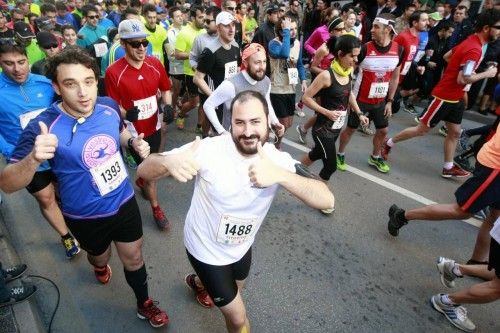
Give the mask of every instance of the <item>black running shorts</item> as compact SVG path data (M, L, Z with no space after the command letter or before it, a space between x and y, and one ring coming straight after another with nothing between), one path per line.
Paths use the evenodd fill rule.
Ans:
M455 194L456 200L462 211L473 214L489 206L496 209L500 209L500 170L496 169L492 169L484 166L478 162L476 163L473 176L468 179L456 190Z
M421 123L430 128L433 128L441 121L449 122L455 124L461 124L464 111L465 111L465 105L463 100L455 103L447 102L443 100L433 97L428 106L420 116L419 119Z
M226 305L233 301L237 294L238 290L236 281L242 281L247 278L250 269L252 256L250 247L248 251L239 261L229 265L217 266L207 264L200 261L195 258L187 251L188 259L205 288L217 307L221 307Z
M149 136L144 138L145 141L149 143L150 148L150 152L151 154L159 152L161 140L161 130L158 130ZM129 149L131 154L133 157L136 163L139 164L141 163L143 159L136 153L134 149Z
M359 109L374 123L376 129L382 129L388 127L388 118L384 116L385 103L375 104L369 104L358 102ZM358 128L360 121L358 115L354 112L350 111L348 117L348 122L347 126L354 129Z
M500 277L500 245L495 239L491 238L490 245L489 259L488 266L488 270L490 270L494 269L495 270L495 274L499 279Z
M121 206L116 214L108 217L92 219L73 219L65 217L66 223L71 232L78 241L81 247L91 255L98 256L104 253L108 248L112 241L130 243L140 239L143 235L142 222L138 205L135 196Z
M46 187L52 182L56 180L55 176L51 170L47 170L43 171L35 172L35 173L32 180L31 181L26 187L27 191L32 194L38 192Z

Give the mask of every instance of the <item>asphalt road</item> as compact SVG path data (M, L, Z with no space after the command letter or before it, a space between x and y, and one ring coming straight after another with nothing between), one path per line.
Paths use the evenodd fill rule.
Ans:
M387 212L390 205L396 203L405 208L420 207L425 200L445 203L454 201L453 191L463 182L441 178L443 139L436 131L426 137L404 142L393 149L390 162L392 168L390 174L381 174L367 165L372 139L357 132L347 150L347 163L356 168L355 172L336 172L329 184L336 197L336 212L328 217L307 207L284 190L279 191L253 247L253 262L247 286L243 294L253 332L456 332L443 316L430 308L429 299L433 294L446 291L440 282L435 262L437 256L446 256L462 262L469 259L478 228L461 221L415 222L402 229L399 238L391 237L387 231ZM2 209L7 221L9 231L20 256L30 267L30 273L45 276L56 283L61 293L61 302L53 324L53 332L148 332L152 328L135 316L135 297L125 281L121 265L115 253L110 264L113 270L112 281L106 286L98 284L84 254L71 261L66 261L59 239L42 217L33 199L24 190L15 194L3 196L5 203ZM191 270L184 249L182 237L183 222L190 203L192 184L180 184L165 178L159 185L160 201L172 224L171 232L159 232L154 224L148 202L137 195L142 214L144 230L144 256L148 270L150 295L168 312L172 323L158 331L181 332L223 332L226 326L218 309L205 309L198 305L182 280ZM470 317L482 332L500 332L500 302L490 304L468 306ZM47 283L33 279L40 289L37 297L44 321L47 325L56 302L56 290ZM195 114L186 121L186 130L180 132L170 125L167 147L172 148L194 139ZM402 111L391 120L390 134L414 123L411 116ZM282 147L298 160L302 157L303 151L286 144ZM465 278L457 282L459 289L480 280ZM296 143L296 131L292 127L285 137ZM404 195L393 189L391 183L409 191ZM317 173L322 166L318 161L311 169ZM479 124L465 119L466 128ZM371 180L364 177L364 173L376 177ZM295 125L305 120L295 117Z

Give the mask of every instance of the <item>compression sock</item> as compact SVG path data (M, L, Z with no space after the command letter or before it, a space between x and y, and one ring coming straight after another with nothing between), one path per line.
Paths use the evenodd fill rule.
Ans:
M124 268L124 272L126 280L129 285L133 290L137 300L137 304L139 307L143 307L144 302L148 299L149 295L148 294L148 289L147 274L145 264L142 267L135 271L128 271Z

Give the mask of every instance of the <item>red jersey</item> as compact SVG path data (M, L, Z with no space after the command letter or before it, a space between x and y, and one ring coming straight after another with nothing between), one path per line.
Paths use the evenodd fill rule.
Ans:
M387 48L386 52L382 52L381 47L377 47L373 42L368 42L362 46L362 51L363 57L359 65L359 71L353 88L353 92L358 101L368 104L379 104L385 101L389 89L389 85L393 72L400 64L401 59L400 51L400 47L398 43L393 41Z
M419 37L412 34L408 28L397 36L393 39L395 41L404 48L402 66L400 71L400 75L399 82L401 84L410 67L418 48L419 42Z
M144 133L145 137L152 135L161 128L161 121L158 112L158 91L165 91L170 90L171 84L164 67L158 59L147 55L140 69L136 69L128 63L125 56L114 63L106 70L105 79L105 86L107 95L112 98L122 107L126 110L130 109L136 106L139 108L139 120L133 122L133 128L129 127L130 131L134 134Z
M452 49L451 57L442 78L435 87L432 92L432 95L440 99L448 101L457 102L463 98L470 85L464 85L458 84L457 79L459 73L468 62L473 67L474 71L480 63L483 55L483 46L479 38L476 34L473 34Z

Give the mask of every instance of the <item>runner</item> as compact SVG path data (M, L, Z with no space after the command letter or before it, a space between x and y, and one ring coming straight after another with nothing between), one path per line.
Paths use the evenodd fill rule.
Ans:
M183 25L183 15L181 9L178 7L171 7L169 10L169 15L172 20L172 23L167 32L167 41L165 46L169 64L168 74L172 81L172 106L177 109L179 96L181 96L182 84L184 80L183 75L183 61L175 59L175 45L176 39Z
M441 176L445 178L458 177L466 177L471 174L453 164L453 157L460 134L460 126L465 108L463 98L465 93L472 83L487 78L494 77L497 73L497 66L492 66L482 73L474 73L482 58L486 44L497 39L500 32L500 10L487 10L477 16L476 27L476 32L445 55L449 61L442 79L432 91L432 98L427 108L419 118L421 122L416 126L405 129L386 141L381 154L386 161L391 149L396 143L416 137L425 135L441 121L444 121L448 130L448 134L444 141L444 163Z
M28 124L17 145L8 165L0 174L0 187L7 192L17 191L27 185L41 163L48 161L58 182L62 209L67 224L86 251L89 262L93 265L96 278L102 285L110 282L112 271L108 264L111 254L111 241L115 246L124 267L125 278L136 296L138 309L137 314L139 318L149 320L153 327L163 326L169 322L165 312L159 309L148 295L147 274L142 255L142 224L139 209L120 152L120 147L128 145L142 157L149 155L149 145L141 138L133 138L120 119L118 104L113 108L103 104L96 104L97 92L98 69L95 60L83 51L76 48L66 48L49 63L48 75L52 80L56 93L62 97L62 102L57 102Z
M29 73L29 64L25 48L17 44L12 40L5 40L0 46L0 66L2 70L0 77L0 86L2 98L0 105L0 152L6 159L10 158L23 130L31 119L35 117L52 103L55 95L50 81L43 76ZM55 197L55 188L53 182L53 175L48 163L42 163L31 181L26 187L27 191L37 200L41 213L53 228L61 237L61 241L65 250L66 257L70 259L77 255L80 251L79 247L69 232Z
M199 57L193 81L198 87L201 92L200 97L200 103L202 108L206 100L212 93L225 79L229 79L238 73L241 62L240 49L234 38L235 30L235 17L226 11L217 14L215 23L217 27L217 32L218 38L210 42L204 49ZM219 122L222 122L222 110L217 114ZM208 134L208 128L204 130L204 134Z
M150 43L145 39L148 35L139 20L125 20L120 23L119 34L122 46L127 54L108 68L105 77L105 86L107 94L119 104L122 115L128 122L131 133L137 137L142 137L149 143L152 152L158 152L160 148L161 130L162 120L159 115L159 110L161 106L165 113L173 112L171 106L170 81L163 66L158 59L146 55L146 46ZM159 204L155 182L144 182L141 178L137 178L136 183L143 193L144 197L150 201L154 219L159 229L163 230L169 228L169 222ZM130 151L138 165L142 160L136 152ZM157 98L157 91L160 91L161 97L160 104Z
M278 151L273 145L266 143L269 134L267 102L260 93L252 91L245 91L238 94L232 102L231 134L204 139L163 154L154 154L139 166L138 172L141 177L155 179L170 175L182 182L196 178L193 198L185 221L184 240L188 257L196 273L187 275L185 281L196 293L198 302L210 307L212 298L224 316L228 332L250 332L250 326L241 293L250 269L253 243L255 236L269 209L276 191L280 185L311 207L321 209L334 207L334 197L325 184L317 180L295 174L299 170L306 171L287 153Z
M302 158L302 164L308 166L320 158L323 162L323 167L319 175L324 182L328 181L337 168L335 142L345 121L349 107L359 117L361 122L367 123L368 119L363 114L356 103L356 99L351 91L351 73L360 51L360 40L352 35L344 35L338 38L333 54L335 58L330 68L318 75L309 88L305 91L303 99L306 105L318 114L312 132L315 145L311 151ZM323 214L332 214L334 209L322 209ZM318 94L320 98L320 105L313 98Z
M353 89L353 93L362 112L368 115L368 118L374 122L376 130L373 140L372 153L367 162L380 172L387 173L391 169L381 156L381 148L388 131L388 120L392 113L392 102L398 83L403 50L399 44L391 40L391 36L394 31L394 17L390 14L381 14L375 18L371 31L372 40L362 46L358 60L359 71ZM337 155L337 168L344 172L347 168L345 161L345 149L351 138L361 122L359 117L353 113L349 113L347 126L340 133L339 151Z
M244 48L242 58L242 71L229 79L224 80L210 96L203 105L204 110L212 125L219 135L230 129L230 105L234 97L239 93L243 91L250 90L259 92L266 99L269 110L270 125L277 129L276 135L281 137L284 133L284 128L276 116L270 100L271 81L265 74L266 66L266 56L265 49L259 43L251 43ZM223 124L220 122L215 109L221 105L223 105L224 120L229 120Z

